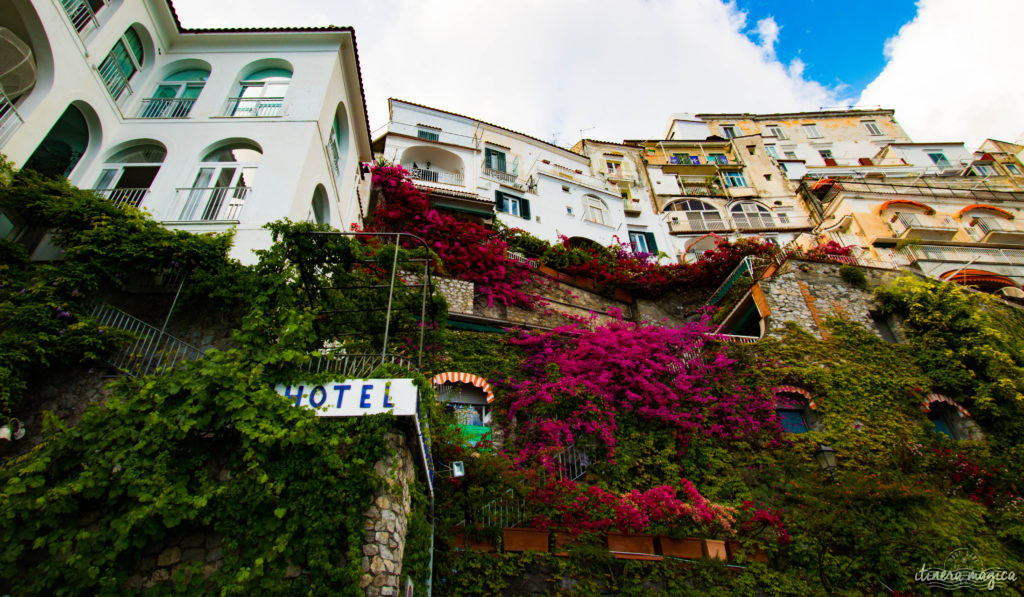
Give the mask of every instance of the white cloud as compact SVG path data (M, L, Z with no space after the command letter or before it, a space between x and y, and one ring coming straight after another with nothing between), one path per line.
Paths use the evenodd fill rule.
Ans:
M972 148L988 137L1013 141L1024 131L1024 83L1016 65L1019 54L1019 28L1024 19L1024 3L1019 0L977 0L966 4L959 0L918 0L918 15L885 44L885 52L888 62L883 71L862 93L859 104L895 107L897 119L915 141L964 141Z
M372 129L386 123L387 98L391 96L472 116L568 146L579 138L579 130L593 127L585 136L611 140L660 136L671 112L730 111L757 112L808 109L837 104L836 91L803 78L801 64L781 65L772 50L780 32L773 18L757 22L760 45L745 37L746 14L721 0L486 0L377 0L373 2L342 2L323 0L294 0L284 3L261 0L175 0L175 5L185 27L334 24L355 26Z

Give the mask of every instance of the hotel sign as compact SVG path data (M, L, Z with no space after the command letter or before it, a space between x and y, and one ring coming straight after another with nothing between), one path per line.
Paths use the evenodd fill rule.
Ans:
M315 409L317 416L332 417L355 417L389 412L397 416L413 416L417 415L418 391L412 379L399 379L352 379L321 384L301 383L288 385L278 384L275 389L281 395L293 401L294 406Z

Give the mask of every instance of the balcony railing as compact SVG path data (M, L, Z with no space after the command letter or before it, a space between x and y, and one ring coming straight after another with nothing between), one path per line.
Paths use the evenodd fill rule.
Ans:
M149 188L112 188L110 189L93 189L93 192L108 200L116 205L128 205L138 208L149 192Z
M94 11L90 3L84 0L60 0L60 3L67 17L80 36L84 35L86 31L90 31L99 27Z
M506 253L506 258L510 261L514 262L529 268L533 268L537 267L537 260L529 258L515 251L507 250Z
M129 82L129 77L124 73L118 60L108 56L97 68L99 74L109 92L115 101L119 100L122 94L126 91L130 96L133 92Z
M234 97L227 100L224 115L228 117L277 117L282 115L283 111L283 107L284 97L272 97L252 98Z
M139 118L187 118L197 98L144 98L141 103L137 116Z
M181 188L177 189L179 210L174 221L185 222L237 222L241 210L247 196L251 191L251 187L231 187Z
M1024 265L1024 250L971 247L958 247L927 245L913 245L902 249L901 254L911 261L941 261L965 264L969 262L978 263L1016 265Z
M734 215L733 218L737 229L742 231L757 230L789 230L811 228L812 225L808 218L800 217L787 217L785 221L777 220L768 215L761 216L751 215L746 215L740 216Z
M2 147L22 124L24 122L13 103L0 88L0 147Z
M726 193L724 189L716 185L692 183L688 183L680 181L681 194L685 196L694 197L725 197Z
M887 183L842 180L826 187L828 191L819 199L826 203L840 193L862 193L911 196L934 197L946 197L966 199L973 203L986 203L1003 200L1024 200L1024 193L976 188L964 188L949 186L934 186L923 179L912 185L899 185ZM810 190L813 181L804 182L806 190ZM983 183L971 183L975 186Z
M419 168L410 168L411 177L414 179L438 183L463 186L463 177L461 173L452 173L444 171L434 170L430 170Z
M977 217L967 229L972 238L978 242L1020 244L1024 241L1024 230L1005 220L993 217Z
M935 240L952 238L959 228L955 221L948 216L942 219L920 214L904 213L897 213L890 222L890 227L895 235L900 238L909 237L921 238L926 236Z
M483 174L496 179L502 181L515 188L520 189L524 188L523 182L519 181L517 175L500 170L498 170L484 166L483 169Z
M671 219L668 221L670 233L694 233L713 232L728 231L733 229L732 224L724 220L698 220L676 219Z

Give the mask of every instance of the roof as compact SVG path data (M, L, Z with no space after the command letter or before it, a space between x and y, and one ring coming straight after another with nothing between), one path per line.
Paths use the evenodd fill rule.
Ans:
M699 113L694 116L700 120L715 119L736 119L769 120L782 118L803 117L827 117L831 116L881 114L894 115L894 109L877 108L875 109L850 109L771 113L762 114L746 113Z
M372 144L372 137L368 117L365 93L354 28L350 26L337 26L333 25L318 27L268 27L246 28L197 28L191 29L183 27L171 0L165 0L178 32L182 34L205 34L260 33L347 33L351 36L360 96L362 103L367 138L367 142Z
M576 153L567 148L562 147L521 132L504 127L466 115L444 110L397 98L391 97L389 100L389 111L390 113L390 103L394 101L408 105L422 108L449 115L467 119L482 124L533 140L541 144L558 150L573 157L585 159L589 162L589 158ZM389 112L389 119L392 117Z
M887 145L896 146L926 146L949 145L964 145L964 141L946 141L944 142L893 142L887 143Z

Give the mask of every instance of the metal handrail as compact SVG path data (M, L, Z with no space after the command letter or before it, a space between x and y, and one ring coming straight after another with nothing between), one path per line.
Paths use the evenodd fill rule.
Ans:
M329 372L338 374L347 379L354 379L365 378L374 370L383 364L395 364L413 371L418 371L418 367L405 357L393 354L385 354L382 361L382 354L352 354L328 352L310 360L307 370L312 373Z
M150 190L147 188L108 188L106 189L92 189L93 192L108 200L116 205L129 205L138 208Z
M166 118L170 119L183 118L187 118L197 98L143 98L140 105L136 118Z
M198 359L205 355L203 351L115 307L105 304L99 304L93 309L92 316L101 325L129 332L136 337L135 342L124 347L108 361L110 365L127 374L137 377L152 374L178 366L184 362Z
M10 137L24 122L13 103L4 92L0 87L0 148L8 141Z
M85 29L91 23L95 29L99 27L95 14L89 3L84 0L60 0L60 3L66 15L78 34L82 36Z
M283 97L231 97L227 99L224 115L227 117L274 117L281 116L283 109L283 103L285 98Z
M179 195L184 194L184 198L179 199L180 208L178 219L172 221L191 222L195 221L206 222L232 222L237 220L246 198L251 191L251 187L241 186L234 187L206 187L176 188Z

